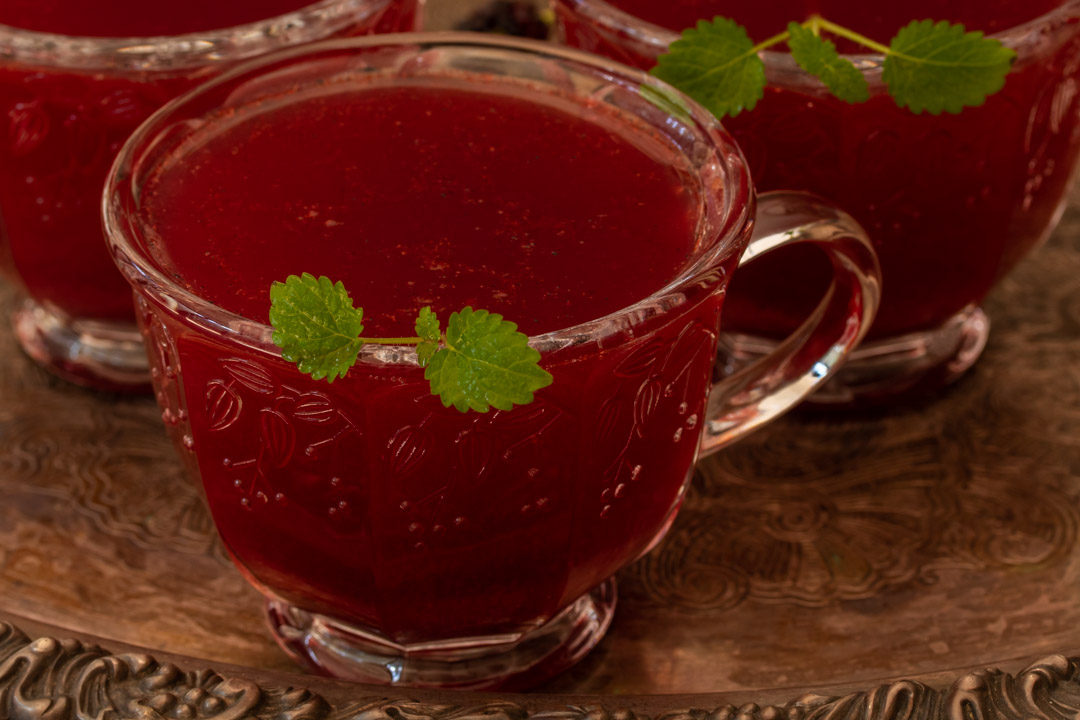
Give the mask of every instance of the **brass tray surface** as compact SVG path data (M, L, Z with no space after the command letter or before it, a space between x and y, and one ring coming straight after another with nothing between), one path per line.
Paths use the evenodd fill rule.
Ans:
M260 599L226 557L195 488L186 481L151 398L106 395L71 387L39 370L19 352L6 323L0 333L0 718L94 717L111 702L118 717L419 717L638 716L802 718L824 714L851 717L1076 718L1080 705L1080 647L1080 192L1051 240L1005 280L985 306L993 322L990 345L973 372L940 396L883 410L827 414L802 410L700 464L684 508L665 542L619 576L619 608L607 638L582 664L528 696L417 693L342 684L302 675L272 641L264 625ZM9 314L15 293L0 284L0 314Z
M692 693L775 699L784 688L872 687L894 677L930 678L940 690L984 665L1015 672L1045 656L1080 652L1080 499L1080 197L1051 240L1004 282L987 306L994 323L990 348L970 375L936 399L874 412L821 414L801 411L700 465L683 511L662 546L620 575L620 605L610 634L583 664L540 689L546 693L671 695L672 708ZM56 381L22 357L6 327L0 330L0 617L16 625L44 623L54 638L85 634L197 659L188 667L238 665L252 672L296 670L269 638L263 623L260 599L228 561L196 491L184 478L151 399L101 395ZM4 697L4 655L26 631L0 642L0 704ZM8 312L14 293L2 288L0 311Z

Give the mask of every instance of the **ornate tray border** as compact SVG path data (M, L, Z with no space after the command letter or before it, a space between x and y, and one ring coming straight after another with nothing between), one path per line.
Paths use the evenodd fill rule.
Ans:
M111 652L90 641L27 634L13 624L0 620L0 720L118 720L122 718L186 720L709 720L1074 720L1080 716L1080 658L1057 655L1044 658L1013 674L992 668L943 679L939 688L908 678L842 694L805 693L783 704L732 703L726 695L655 696L646 701L629 697L583 697L544 695L486 695L467 693L409 691L339 683L303 676L272 675L239 668L229 677L208 669L184 670L170 660L159 660L143 651ZM308 688L285 685L290 681L312 685Z

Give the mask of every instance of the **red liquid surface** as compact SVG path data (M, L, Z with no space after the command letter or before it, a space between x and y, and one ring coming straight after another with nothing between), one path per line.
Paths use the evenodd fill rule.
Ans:
M655 141L650 153L598 124L505 96L441 88L373 88L348 96L295 102L232 127L167 167L147 186L146 219L161 240L160 259L197 294L235 313L267 322L270 283L304 271L341 280L365 311L367 332L392 336L409 335L419 306L430 305L443 316L468 304L512 317L527 334L540 334L598 318L640 300L676 278L693 246L697 197L682 173L652 156L673 151ZM616 262L620 273L597 273ZM239 190L259 181L258 189Z
M74 318L132 321L130 291L106 253L100 227L100 197L108 169L123 142L139 123L170 99L232 65L224 62L175 72L95 71L75 67L49 68L30 66L3 58L0 51L0 268L36 299ZM166 3L138 3L139 11L126 12L128 3L106 7L72 1L64 3L64 12L39 14L43 8L54 8L56 2L2 2L0 23L36 28L40 19L72 25L49 25L48 30L96 34L95 28L115 27L115 34L126 34L142 28L149 32L171 33L192 31L196 15L187 4L172 4L179 13L165 10ZM341 34L360 34L413 28L417 9L415 0L396 3L368 24L353 25ZM256 2L204 4L206 12L198 16L198 23L232 22L242 16L257 20ZM306 3L276 1L270 5L274 12Z
M300 607L364 625L403 642L519 631L535 626L643 551L672 515L695 453L714 354L720 302L716 274L681 305L626 333L544 357L556 380L532 404L509 412L460 414L431 397L418 367L360 365L332 385L310 380L276 359L195 332L156 310L144 317L155 357L159 396L191 462L196 463L221 537L255 582ZM544 105L507 94L442 85L370 88L328 97L288 101L201 138L177 161L164 164L145 185L140 209L157 262L188 288L252 319L267 318L269 283L301 270L341 279L365 312L369 334L409 335L418 307L431 303L442 315L468 304L503 313L531 335L595 319L642 299L676 278L694 245L700 198L668 146L615 118L567 101ZM184 391L172 379L178 362Z
M869 337L880 338L937 327L966 306L979 303L1002 276L1046 235L1061 205L1080 147L1075 69L1080 61L1080 24L1075 19L1054 26L1040 50L1026 52L1008 78L1003 91L958 115L915 115L900 109L879 89L867 104L849 105L815 90L771 85L754 110L723 121L747 155L758 190L789 189L813 191L848 211L868 230L883 265L883 303ZM831 0L750 4L703 0L662 3L639 0L614 0L611 4L672 29L692 24L694 18L723 14L748 25L754 38L763 38L782 29L784 23L816 11L835 21L886 41L911 19L928 17L964 22L970 29L1001 30L1032 19L1062 4L1051 0L979 2L964 0L916 0L906 3L874 3ZM829 278L829 267L812 253L788 250L752 264L738 273L729 296L725 328L771 335L786 333L812 308ZM568 43L643 67L651 67L656 58L640 54L620 33L592 25L576 13L570 0L559 0L557 7Z

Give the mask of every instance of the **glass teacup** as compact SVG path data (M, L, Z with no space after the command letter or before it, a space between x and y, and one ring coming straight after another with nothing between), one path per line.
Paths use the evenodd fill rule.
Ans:
M108 256L101 237L99 201L106 174L123 141L145 118L170 99L243 60L289 46L331 37L412 29L418 20L420 0L324 0L308 4L298 0L294 12L225 29L156 37L83 37L31 31L0 24L0 114L6 134L0 129L0 270L25 292L26 299L16 311L14 322L19 342L32 358L68 380L105 389L145 388L149 382L145 354L131 313L130 291Z
M475 688L532 684L575 662L597 643L610 622L615 600L613 574L657 543L675 516L696 458L731 442L795 404L828 377L863 335L878 303L877 264L863 232L850 218L805 194L755 196L743 157L719 123L690 102L674 117L661 108L671 89L635 70L550 44L439 34L386 36L321 44L247 65L171 104L132 135L106 185L105 224L112 253L134 289L164 418L192 475L201 484L220 535L244 574L267 596L272 632L287 651L331 675L374 682ZM484 293L492 311L513 307L555 382L529 404L506 411L460 413L432 397L412 347L365 345L358 366L332 384L311 379L283 360L267 323L268 279L309 270L281 257L314 251L338 278L351 272L352 245L375 243L350 283L371 298L410 282L411 275L383 269L422 244L415 273L473 271L501 252L490 238L513 243L514 272L492 288L446 288L448 294ZM835 281L808 323L759 364L713 384L721 306L731 274L740 263L791 243L816 246L833 262ZM671 229L648 219L660 203L641 202L641 222L618 238L603 223L627 198L581 180L570 167L594 169L607 133L634 143L625 153L679 179L669 187L686 209L676 268L656 289L627 289L621 273L655 262L618 256L633 243ZM587 239L608 265L580 267L572 256ZM335 234L369 221L398 231L370 237L358 229ZM584 192L595 201L581 218L569 203ZM545 329L551 317L580 317L579 322ZM610 307L603 288L633 298ZM409 302L440 304L420 287ZM426 101L405 114L400 103L417 96ZM378 121L385 130L377 135L354 124ZM545 294L562 282L570 295ZM206 238L228 238L209 252ZM467 132L475 117L487 132ZM428 132L412 130L429 115ZM222 306L249 307L245 317ZM564 309L558 298L579 298Z
M933 391L960 376L975 363L988 341L989 320L978 304L1018 261L1046 238L1060 216L1080 148L1080 95L1076 88L1080 62L1080 1L1000 4L1015 15L1039 16L1011 27L987 10L975 29L996 29L993 35L1019 54L1004 88L982 106L954 115L917 115L896 106L882 82L882 56L851 55L872 89L869 103L850 105L830 95L817 80L801 70L786 52L763 52L769 85L756 108L724 121L746 154L759 190L795 189L813 192L847 210L867 229L881 260L884 282L883 304L867 339L833 381L813 398L820 403L886 402L905 393ZM733 360L759 355L799 321L828 277L828 269L801 251L772 257L741 275L733 285L723 343ZM676 32L621 10L619 0L554 0L564 42L646 69L679 37ZM862 18L889 17L893 33L923 10L902 4L785 2L748 7L716 0L708 8L750 24L757 40L780 30L803 11L850 13ZM974 3L923 4L934 19L948 19L953 5L974 8ZM685 6L653 4L654 21Z

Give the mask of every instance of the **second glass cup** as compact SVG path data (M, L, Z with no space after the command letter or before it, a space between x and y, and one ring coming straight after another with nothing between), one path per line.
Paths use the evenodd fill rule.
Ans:
M721 126L700 107L672 117L655 103L667 86L632 69L548 44L450 34L386 36L320 44L245 66L171 104L136 132L118 158L106 188L105 223L114 258L135 291L163 416L192 475L201 485L220 535L242 571L266 596L273 635L290 653L330 675L375 682L471 688L531 685L578 660L603 637L616 602L612 574L653 547L674 519L695 461L782 413L825 380L862 337L878 307L878 266L865 234L850 218L804 194L755 196L743 157ZM365 336L411 336L416 310L431 305L442 318L468 304L503 314L527 333L555 382L513 410L460 413L432 396L412 346L364 345L357 366L332 384L314 380L283 360L267 322L270 284L303 271L341 281L364 310ZM713 384L721 306L735 267L793 243L817 247L831 263L834 283L809 322L759 364Z
M647 69L679 36L675 29L693 25L697 19L725 15L747 26L759 41L816 12L885 43L910 20L927 18L966 22L969 30L985 30L1018 53L1003 90L960 114L918 115L897 106L884 87L881 55L849 55L869 84L871 97L865 104L848 104L831 95L784 52L762 52L769 84L756 108L724 121L746 154L757 186L762 190L795 189L813 192L847 210L867 229L881 260L884 280L882 307L867 340L838 375L814 400L834 404L881 403L909 393L935 391L970 368L985 348L990 322L979 306L991 289L1033 248L1043 241L1059 218L1080 152L1080 0L983 3L955 0L921 0L906 3L788 0L751 4L720 0L651 3L644 0L553 0L565 43ZM745 272L732 288L724 344L733 359L755 357L798 322L826 281L828 270L805 253L786 251Z
M105 389L143 388L149 383L145 352L134 325L129 290L109 259L101 239L99 201L106 173L123 141L145 118L170 99L243 60L297 44L333 37L414 29L423 0L277 0L270 4L253 2L135 3L115 2L101 7L80 2L34 2L8 2L0 10L0 207L0 271L23 290L25 298L13 317L18 340L31 357L66 379Z

